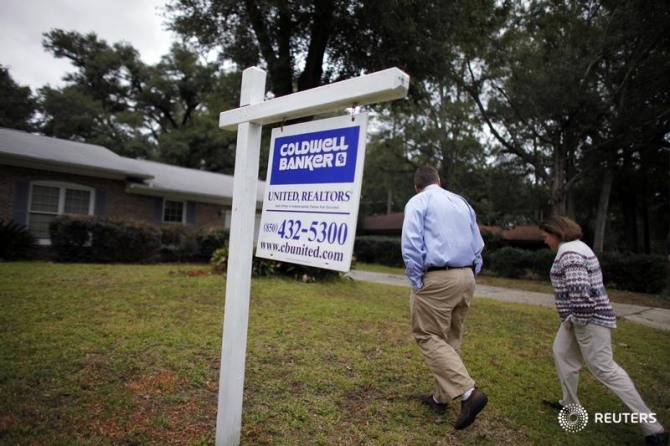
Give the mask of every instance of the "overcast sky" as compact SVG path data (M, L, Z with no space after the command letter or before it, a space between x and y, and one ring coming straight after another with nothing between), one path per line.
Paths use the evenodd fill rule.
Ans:
M162 8L167 0L0 0L0 65L8 67L11 77L21 86L30 86L34 90L47 84L55 88L63 85L61 79L65 73L75 71L66 59L57 59L42 48L42 34L56 28L68 31L77 31L83 34L94 32L110 45L123 41L132 45L140 54L141 59L146 63L153 64L169 51L172 41L172 35L164 30Z

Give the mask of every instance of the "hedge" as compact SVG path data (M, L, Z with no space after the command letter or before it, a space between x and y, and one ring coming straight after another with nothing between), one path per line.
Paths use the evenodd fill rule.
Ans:
M198 246L198 250L197 254L198 258L209 261L217 250L227 246L229 239L229 229L210 227L208 228L204 228L198 231L196 235L196 241Z
M158 260L161 246L161 233L159 228L154 225L131 220L119 220L85 216L64 215L56 218L50 223L49 229L51 241L52 255L54 260L64 262L94 262L109 263L113 262L134 263L152 262Z
M164 223L160 226L161 238L161 260L169 262L177 262L192 261L197 252L198 246L196 232L191 226L178 223Z
M606 253L600 257L605 283L609 286L619 289L637 292L660 294L665 292L670 294L670 263L666 257L658 255L611 253Z
M196 232L191 226L177 223L165 223L159 226L132 220L109 219L91 216L64 215L56 218L50 223L51 250L53 260L64 262L95 262L108 263L113 262L136 263L160 261L176 262L197 261L209 261L216 250L226 245L229 238L229 230L220 228L204 228Z
M617 289L654 294L670 293L670 264L665 257L657 255L627 254L617 254L607 253L599 257L606 286ZM532 250L510 247L493 248L497 246L493 242L493 246L487 245L483 254L484 262L484 270L498 276L510 278L527 278L548 280L550 269L556 254L548 249ZM360 236L355 239L354 252L357 261L396 267L404 267L401 252L401 242L399 237Z
M217 250L228 245L229 231L221 228L206 228L195 233L189 226L167 224L160 227L146 223L129 220L117 220L86 216L60 216L53 220L49 227L54 260L66 262L121 262L128 263L151 262L161 260L161 248L164 260L187 261L197 259L210 261ZM618 254L607 253L599 257L606 286L630 291L656 294L669 293L670 264L666 258L658 255ZM547 249L533 251L510 247L494 248L499 246L494 239L484 252L484 269L496 275L512 278L530 277L544 280L548 279L555 253ZM354 256L357 261L403 268L400 237L357 236L354 245ZM255 273L261 275L274 271L285 275L321 278L322 272L289 264L268 265L257 261ZM14 226L6 225L5 232L13 233Z
M528 277L538 279L548 279L551 266L555 257L555 253L547 249L536 250L536 251L510 247L504 247L500 249L490 252L486 256L488 260L487 264L485 265L486 269L502 277L517 278Z
M29 231L27 227L18 223L13 220L5 221L0 219L0 260L21 260L32 259L37 245L37 241L33 234Z
M401 245L400 238L396 237L370 236L359 236L355 238L354 249L354 255L357 261L365 263L378 264L396 267L401 267L404 265L401 252Z
M670 264L665 257L657 255L629 254L619 254L607 253L599 256L604 282L607 287L636 292L655 294L669 293L668 278L670 274ZM516 278L530 276L534 278L548 279L551 266L555 257L555 253L548 249L533 251L507 247L493 252L489 256L491 264L487 267L495 274L503 277Z

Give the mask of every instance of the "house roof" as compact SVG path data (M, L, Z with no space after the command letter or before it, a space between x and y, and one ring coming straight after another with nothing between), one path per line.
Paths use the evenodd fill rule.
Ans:
M502 232L502 238L509 240L514 240L518 242L532 242L544 241L543 233L538 226L524 225L519 225L509 229L507 229Z
M138 166L152 173L153 177L141 183L128 183L126 190L131 193L137 193L149 195L164 195L168 193L173 197L179 197L183 199L197 199L204 201L218 203L223 199L223 203L228 204L232 203L233 185L233 176L186 168L145 160L133 160ZM264 196L264 182L260 181L257 192L257 203L262 203Z
M393 213L385 215L371 216L365 217L362 222L362 228L364 231L383 235L386 234L390 235L399 234L402 228L404 213L400 212L401 213Z
M0 164L13 165L90 176L123 180L126 181L126 192L146 195L167 196L171 198L224 204L231 204L233 192L233 176L142 160L133 159L120 156L102 146L31 134L26 132L4 128L0 128ZM259 181L257 196L257 206L263 201L265 182Z
M106 178L125 179L130 176L142 179L147 179L153 177L150 173L143 170L130 159L119 156L102 146L31 134L23 131L0 128L0 162L6 164L60 171L67 173L76 173L84 175L93 175Z
M499 235L505 240L512 241L519 244L535 244L543 242L543 237L542 232L537 226L525 225L516 226L510 229L504 229L494 226L486 226L480 225L480 231L494 233ZM385 235L400 235L402 228L404 213L399 212L385 215L365 217L362 222L362 230L367 233Z

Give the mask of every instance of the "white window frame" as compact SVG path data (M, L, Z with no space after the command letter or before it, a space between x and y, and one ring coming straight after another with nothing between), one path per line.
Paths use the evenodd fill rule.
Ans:
M224 229L230 229L231 225L232 213L232 209L230 209L226 208L226 209L221 210L220 214L222 219L223 219L223 223Z
M184 224L186 223L187 203L186 201L178 200L174 200L165 198L163 201L163 205L162 214L161 218L163 223L179 223ZM181 203L182 205L182 210L181 221L167 221L165 218L166 207L168 202Z
M88 209L88 214L76 214L79 215L94 215L95 193L95 189L87 186L83 186L78 184L58 181L32 181L30 183L27 222L30 228L30 221L33 214L52 215L56 217L64 214L66 190L75 190L90 192L89 198ZM33 190L34 186L40 186L58 188L59 190L58 208L56 212L57 213L36 211L32 210L33 194ZM39 245L46 246L50 246L51 242L50 238L38 238L37 241Z

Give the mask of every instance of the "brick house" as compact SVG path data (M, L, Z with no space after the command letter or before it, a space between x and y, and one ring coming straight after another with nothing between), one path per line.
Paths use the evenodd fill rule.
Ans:
M36 135L12 129L0 128L0 221L13 220L28 227L37 238L40 245L50 246L48 227L50 220L61 214L80 214L138 220L159 225L168 221L190 225L196 229L207 227L219 227L228 228L230 224L233 184L232 176L179 167L143 160L138 160L122 157L101 146ZM258 182L256 230L260 219L264 189L264 182Z

